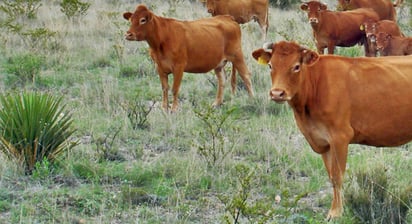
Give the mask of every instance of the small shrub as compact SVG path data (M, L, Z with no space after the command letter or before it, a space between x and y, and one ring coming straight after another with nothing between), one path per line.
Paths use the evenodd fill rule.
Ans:
M124 161L125 159L120 153L118 149L119 148L113 147L115 140L119 133L121 129L119 128L118 128L113 130L109 130L109 134L108 134L103 137L94 138L94 135L92 141L94 144L95 142L97 152L98 152L100 162L101 161Z
M60 154L74 147L78 143L69 142L70 138L74 131L71 127L72 122L71 115L65 112L63 106L61 106L62 98L55 97L47 94L35 93L22 93L18 94L0 95L1 110L0 111L0 149L8 158L16 160L22 164L27 174L31 174L34 169L37 162L41 162L46 158L49 162L53 163Z
M127 114L127 116L132 126L133 131L134 130L141 129L145 129L149 128L148 117L151 112L154 108L157 101L153 101L147 102L137 99L138 100L130 101L126 101L121 105L124 110Z
M252 199L252 191L255 186L256 180L256 174L255 170L246 165L242 164L236 164L233 176L235 177L234 183L231 183L234 187L232 195L220 195L219 198L224 205L227 213L223 218L225 222L229 224L234 223L234 224L241 223L265 223L271 218L274 213L270 203L267 203L268 200L256 200ZM247 219L247 222L244 222L244 219Z
M295 5L297 5L295 4L302 2L299 0L269 0L270 4L281 9L290 9Z
M41 6L41 0L3 0L3 2L0 6L0 11L1 11L9 16L8 17L15 18L22 17L20 16L25 16L30 19L32 19L36 18L38 8Z
M207 106L205 111L194 110L196 116L201 120L204 127L200 132L195 135L199 136L195 145L198 149L198 153L204 158L210 168L219 164L224 161L228 154L231 153L235 145L235 140L228 135L229 132L228 129L236 129L233 122L237 119L235 116L236 108L225 110L222 107L222 110L217 110L213 107Z
M17 84L25 84L29 82L35 83L35 79L39 74L41 69L44 62L44 58L40 56L30 53L26 53L28 54L23 54L8 58L7 63L5 67L6 72L15 76L9 80L9 84L13 84L13 81L16 81Z
M87 10L88 10L91 4L86 2L82 2L78 0L63 0L60 4L61 8L60 10L70 19L77 16L83 16L87 14Z

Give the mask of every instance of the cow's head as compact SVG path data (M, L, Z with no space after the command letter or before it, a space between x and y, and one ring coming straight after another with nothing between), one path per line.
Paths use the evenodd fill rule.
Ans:
M293 42L282 41L282 42L266 44L261 48L254 51L251 55L260 63L269 65L271 77L272 85L271 89L269 93L272 100L276 102L283 102L293 100L294 98L299 92L302 87L302 84L305 79L304 71L310 66L314 65L319 59L319 55L315 52L300 46Z
M378 51L382 51L384 50L388 47L390 40L391 38L392 40L392 35L384 32L379 32L376 37L376 47Z
M216 11L216 1L221 1L219 0L206 0L206 5L208 13L209 13L213 16L216 16L217 12Z
M357 7L353 5L352 0L338 0L337 10L339 11L343 11L352 10L356 8L357 8Z
M149 10L148 10L146 6L142 5L138 5L134 13L128 12L124 12L123 17L127 20L131 22L130 29L126 32L125 37L127 40L134 41L139 41L146 40L147 34L147 33L151 31L149 30L150 28L149 24L151 21L153 17L153 13Z
M376 42L377 26L376 22L372 20L367 20L361 24L360 29L364 31L366 36L370 42L374 43Z
M300 7L302 9L300 10L306 11L308 14L309 23L312 25L317 25L319 22L321 16L321 12L327 10L327 5L322 3L318 1L308 1L310 2L302 3Z

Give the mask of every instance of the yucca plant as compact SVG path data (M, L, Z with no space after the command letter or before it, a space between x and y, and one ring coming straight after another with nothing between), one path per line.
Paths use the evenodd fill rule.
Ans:
M15 159L22 164L26 174L31 174L37 162L41 163L45 159L53 164L58 155L76 145L76 142L70 142L70 137L75 130L71 128L72 120L71 115L64 112L64 106L61 106L62 98L40 93L31 92L29 93L17 93L2 95L0 97L0 150L6 154L8 158Z

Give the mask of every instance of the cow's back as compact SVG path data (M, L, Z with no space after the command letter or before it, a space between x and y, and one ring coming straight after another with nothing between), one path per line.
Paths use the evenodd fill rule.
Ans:
M379 16L381 20L387 19L389 20L396 21L396 12L395 10L392 2L388 0L350 0L347 4L347 0L340 0L338 1L339 3L338 8L344 10L352 10L360 8L371 8L375 11L376 11Z
M241 33L239 25L235 22L231 16L222 15L209 18L206 18L194 21L189 21L181 22L181 26L182 32L175 33L181 44L179 51L182 55L185 55L187 63L185 72L202 73L215 69L210 65L217 65L230 54L239 54L241 51Z
M267 16L268 4L268 0L227 0L223 1L219 0L211 0L214 5L214 10L216 15L230 15L234 17L236 21L241 24L249 22L253 17L258 16Z
M184 72L195 73L205 73L217 67L226 59L229 54L243 56L241 48L241 42L240 38L241 33L239 25L235 22L231 16L225 15L191 21L183 21L160 17L153 17L153 36L157 43L151 46L151 56L164 73L168 74L173 72L177 64L184 67Z

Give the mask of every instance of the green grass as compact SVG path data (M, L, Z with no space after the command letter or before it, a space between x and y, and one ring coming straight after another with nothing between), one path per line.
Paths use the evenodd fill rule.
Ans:
M27 84L20 88L62 96L66 109L72 113L75 138L81 143L59 158L57 163L50 167L39 167L34 176L25 176L23 170L0 153L0 223L224 223L230 212L224 209L229 208L229 201L221 198L237 198L240 184L246 177L238 177L236 167L245 166L254 172L246 206L249 210L241 218L242 222L263 220L267 223L323 223L331 202L331 188L321 157L313 152L296 126L291 109L285 104L276 104L267 99L270 86L269 68L256 64L250 55L253 50L262 46L260 30L255 22L242 25L242 45L248 67L252 74L252 80L256 96L250 99L242 86L233 97L227 81L224 96L224 105L215 112L224 112L236 107L236 113L230 116L238 117L224 133L225 144L233 147L219 165L210 167L198 151L199 135L204 129L204 124L195 111L203 111L214 102L216 91L216 76L211 72L204 74L185 74L181 86L179 111L174 114L165 114L161 108L161 87L155 67L148 54L146 43L124 41L123 34L128 28L128 22L122 18L122 12L134 10L136 4L109 0L101 1L89 1L91 5L87 13L76 20L69 20L59 9L59 4L49 0L44 0L38 15L31 23L57 33L47 47L36 50L36 55L44 60L36 76L36 82ZM410 187L412 156L409 145L397 148L381 149L354 145L349 147L348 170L344 183L347 187L356 170L383 165L391 181L387 190L393 192ZM305 15L296 8L287 11L271 8L270 13L268 40L275 41L290 39L314 49L313 37ZM3 78L9 76L8 60L16 55L32 53L18 36L3 31L0 35L0 90L3 94L12 91L12 86ZM144 1L159 15L184 19L192 19L210 16L200 4L183 1L176 5L176 10L170 10L168 3L157 1ZM154 102L156 107L147 115L147 122L144 128L134 128L123 105L132 102L150 105ZM336 49L338 53L347 56L356 56L363 53L360 47ZM360 223L346 205L345 216L335 223ZM282 199L279 203L275 202L277 195ZM412 222L410 213L407 221Z

